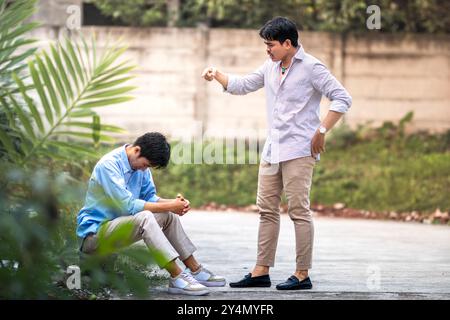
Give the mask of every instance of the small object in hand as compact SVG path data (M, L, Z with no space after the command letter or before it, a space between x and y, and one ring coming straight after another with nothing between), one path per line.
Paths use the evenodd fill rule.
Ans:
M180 193L178 193L176 197L179 198L181 198L182 201L184 201L184 198L182 194Z

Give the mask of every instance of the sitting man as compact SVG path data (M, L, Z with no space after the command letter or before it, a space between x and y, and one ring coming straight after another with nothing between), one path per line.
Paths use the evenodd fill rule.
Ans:
M156 195L156 190L149 168L163 168L167 166L170 156L170 146L165 137L160 133L152 132L139 137L132 145L125 145L110 152L101 158L96 165L90 178L84 207L80 211L77 218L77 235L82 239L80 250L86 254L95 253L98 245L98 239L97 234L100 228L108 236L121 225L131 223L134 227L130 242L134 242L143 239L149 249L159 251L165 259L157 262L161 268L165 269L170 273L169 288L168 293L194 295L204 295L210 293L206 287L225 286L226 280L222 277L215 275L198 263L192 254L196 249L184 231L179 218L190 210L190 202L179 195L176 199L163 199ZM187 268L184 272L175 261L178 257Z

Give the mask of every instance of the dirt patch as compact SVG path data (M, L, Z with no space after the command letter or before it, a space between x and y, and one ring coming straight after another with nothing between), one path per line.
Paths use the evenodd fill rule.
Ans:
M389 211L380 212L365 210L351 208L347 208L344 203L336 203L332 205L327 205L315 204L311 206L312 211L315 216L346 218L352 218L380 220L389 220L411 222L416 222L428 224L446 225L450 225L450 216L449 212L443 212L439 209L437 209L432 213L427 213L415 211L409 212L401 212ZM219 204L212 202L195 209L207 211L233 211L252 212L257 213L258 209L256 205L238 206ZM288 213L288 208L287 204L280 205L280 213Z

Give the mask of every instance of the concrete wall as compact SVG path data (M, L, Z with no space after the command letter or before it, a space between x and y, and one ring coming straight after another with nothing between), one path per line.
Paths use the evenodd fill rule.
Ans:
M100 46L104 44L107 37L115 39L121 37L129 47L125 58L131 58L137 65L135 84L140 87L135 92L136 99L126 104L99 109L103 121L122 126L129 131L127 137L134 137L146 131L158 130L175 137L186 137L201 134L203 129L210 136L230 136L264 138L266 126L264 90L244 96L233 96L223 93L217 82L205 82L199 75L205 66L213 65L228 73L244 74L257 68L266 58L265 47L255 30L216 29L136 28L110 27L86 27L81 30L87 35L95 33ZM325 62L335 75L346 87L354 98L352 107L344 119L351 127L369 122L377 125L386 120L397 121L409 111L414 111L415 115L411 130L443 131L450 128L450 36L405 36L372 34L361 36L343 36L326 33L302 32L300 38L305 50ZM43 45L49 39L57 37L63 29L44 27L36 32ZM328 101L323 99L321 114L327 112Z

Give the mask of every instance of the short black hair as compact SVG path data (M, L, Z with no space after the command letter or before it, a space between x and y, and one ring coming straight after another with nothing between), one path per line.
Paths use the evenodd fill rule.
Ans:
M298 47L298 33L296 24L292 21L284 17L276 17L269 21L260 29L259 33L260 37L266 40L271 41L275 40L280 42L282 44L285 40L289 39L294 47Z
M164 168L167 166L170 158L171 147L164 135L158 132L149 132L137 138L133 145L134 146L138 146L141 148L140 152L140 156L145 157L149 161L151 166L157 169Z

